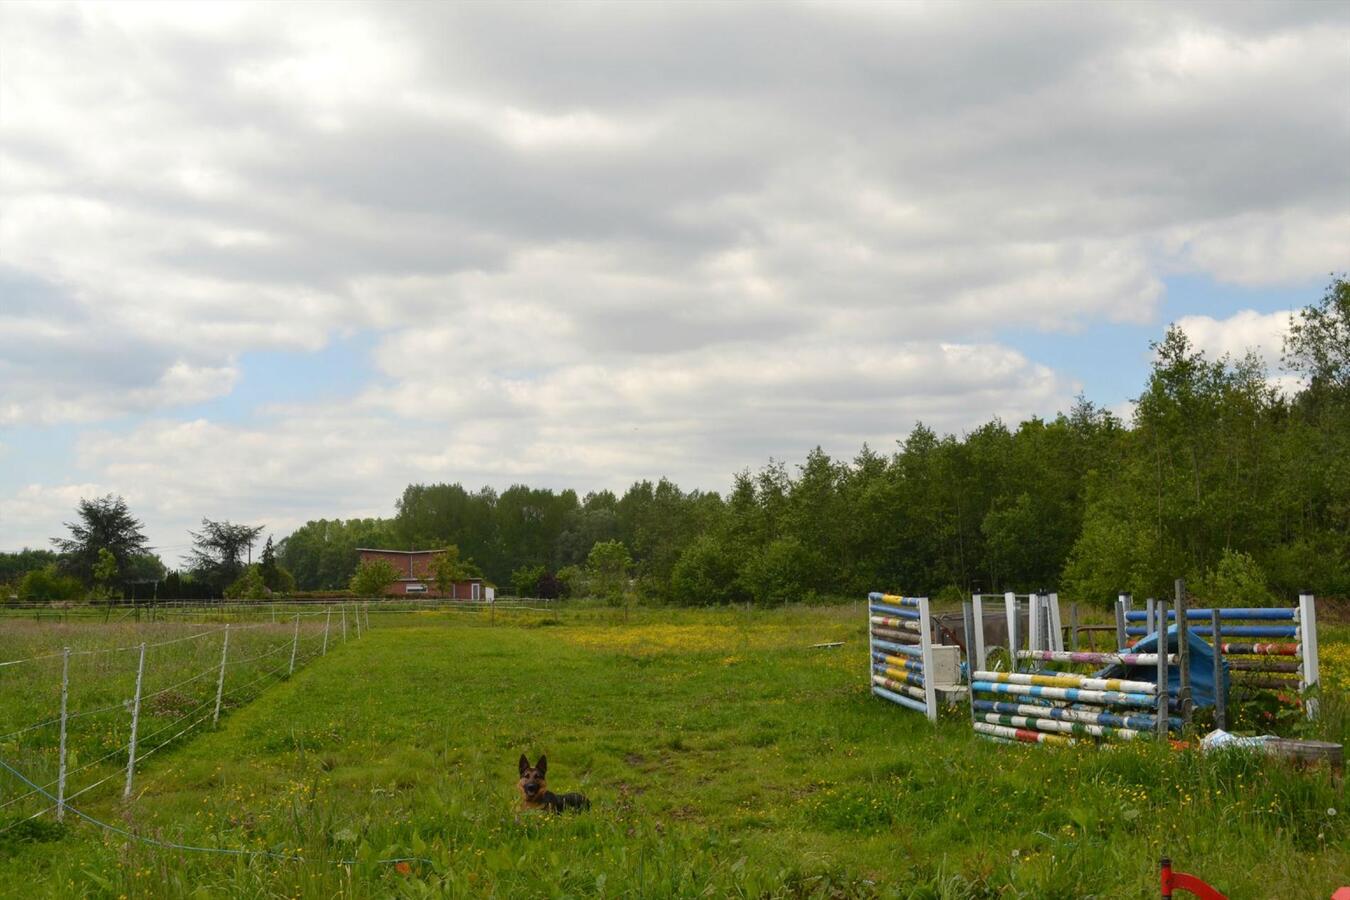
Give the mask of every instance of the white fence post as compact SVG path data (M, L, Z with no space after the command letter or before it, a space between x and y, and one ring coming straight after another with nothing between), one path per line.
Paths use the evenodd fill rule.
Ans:
M359 603L356 603L354 611L354 616L356 627L356 636L358 640L360 639L362 634L360 612L360 608Z
M219 670L217 690L213 719L213 726L217 724L223 697L223 686L225 678L229 636L229 623L225 627L220 666Z
M1301 644L1302 667L1300 689L1305 692L1319 684L1319 669L1315 602L1313 594L1307 593L1299 595L1299 640ZM1309 697L1306 702L1306 711L1308 719L1316 719L1318 714L1318 700L1314 697Z
M134 698L133 701L127 770L124 789L124 799L130 797L132 789L136 756L139 714L141 701L144 668L147 645L143 641L140 648Z
M293 643L288 675L293 675L298 645L298 641L300 621L300 615L296 614L295 621Z
M365 608L365 620L366 630L369 631L370 630L369 609L370 604L366 601Z
M929 609L928 597L924 596L919 598L921 649L921 659L923 667L923 687L925 698L925 714L931 722L937 722L937 701L935 687L935 669L932 650L933 641L932 639L933 627Z
M321 655L326 655L326 650L328 641L330 622L331 624L331 607L326 610L325 626L323 636L323 641Z
M345 602L341 607L342 638L344 644L347 640L347 630L346 607Z
M968 637L968 644L974 652L972 671L987 669L984 630L983 595L975 593L972 597L973 625L973 636Z
M65 646L63 656L60 715L58 792L56 816L58 822L64 821L65 801L64 803L67 762L67 721L69 668L70 648Z

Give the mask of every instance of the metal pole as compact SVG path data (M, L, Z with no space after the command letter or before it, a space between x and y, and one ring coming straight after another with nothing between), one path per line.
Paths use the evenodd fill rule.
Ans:
M1018 627L1020 614L1015 596L1012 592L1006 592L1005 597L1005 607L1009 636L1009 646L1010 656L1009 671L1018 671L1018 658L1019 642Z
M1155 625L1156 601L1151 597L1146 599L1146 633L1153 633L1156 629Z
M370 605L368 601L365 604L365 622L366 630L370 631L369 608Z
M1079 647L1078 638L1078 613L1077 602L1070 603L1070 617L1071 621L1070 640L1070 647L1071 651L1077 651Z
M360 614L359 604L356 604L354 611L354 617L356 629L356 636L358 640L361 638L362 634Z
M139 657L132 711L128 762L124 790L124 799L130 797L132 789L136 756L139 716L141 701L144 668L147 646L144 641L140 646Z
M1189 728L1192 713L1189 660L1189 640L1188 607L1184 578L1175 580L1177 634L1178 643L1179 687L1179 704L1184 728Z
M57 820L63 822L65 806L64 802L67 761L67 721L69 668L70 648L65 646L63 656L60 714L59 762Z
M1211 626L1214 655L1213 660L1213 676L1215 696L1215 726L1219 729L1226 729L1226 693L1223 680L1223 644L1222 640L1219 609L1211 609Z
M229 639L229 623L225 627L218 678L217 692L213 718L213 727L217 725L223 696L223 687L226 671L226 663Z
M325 629L324 627L322 650L321 655L326 655L326 650L328 641L329 631L331 620L331 607L326 610Z
M1167 634L1165 628L1158 631L1156 676L1157 680L1157 712L1156 733L1161 738L1166 738L1168 731L1169 710L1168 697L1168 679L1169 675ZM1166 602L1150 600L1150 608L1165 625L1166 619Z
M300 614L295 615L295 621L292 652L290 658L290 662L288 676L293 674L298 646L298 638L300 622Z
M341 613L342 635L342 639L344 643L347 641L347 630L346 607L345 602L340 609Z

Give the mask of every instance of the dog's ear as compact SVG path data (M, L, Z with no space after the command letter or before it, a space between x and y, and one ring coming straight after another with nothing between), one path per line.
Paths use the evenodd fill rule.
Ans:
M545 776L547 768L547 756L541 755L536 763L536 767L541 777Z
M523 752L519 759L519 774L523 776L528 768L530 768L527 756Z

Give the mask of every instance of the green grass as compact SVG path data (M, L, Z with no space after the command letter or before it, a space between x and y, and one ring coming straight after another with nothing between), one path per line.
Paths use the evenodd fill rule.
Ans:
M180 897L665 896L1138 897L1155 895L1157 857L1166 854L1235 897L1327 897L1350 869L1344 792L1323 772L1301 772L1247 754L1211 757L1149 745L1062 749L1009 747L975 740L963 712L930 727L923 718L871 697L866 688L866 645L858 613L846 607L761 613L637 611L625 626L619 613L599 609L564 618L501 616L495 626L445 615L394 617L230 713L217 730L165 751L146 766L140 798L126 807L106 795L85 808L99 818L165 841L301 855L305 862L167 851L103 834L85 824L25 826L0 837L0 889L13 896ZM519 811L514 767L520 752L549 754L551 788L585 791L595 803L590 813L557 817ZM376 859L421 856L405 873ZM842 649L809 650L813 642L842 639Z

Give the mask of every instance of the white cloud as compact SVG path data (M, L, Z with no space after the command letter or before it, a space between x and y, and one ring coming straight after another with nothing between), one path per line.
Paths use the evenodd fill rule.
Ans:
M1269 313L1261 313L1251 310L1243 310L1223 319L1200 315L1182 317L1176 324L1184 331L1196 347L1212 357L1227 355L1236 359L1253 350L1268 366L1278 365L1283 347L1283 340L1288 331L1292 310L1285 310Z
M612 485L663 471L717 488L731 469L824 442L843 452L899 436L919 417L943 429L1055 410L1074 386L1000 343L1010 328L1073 333L1099 322L1154 322L1166 275L1191 272L1245 285L1305 283L1350 259L1350 136L1339 104L1350 76L1350 17L1337 5L1135 6L1018 6L993 17L984 6L617 6L4 4L0 14L0 425L84 423L134 416L142 442L86 433L77 480L138 492L165 522L223 507L247 516L371 508L409 477L526 478ZM172 422L172 410L230 393L250 352L311 351L357 333L377 334L376 379L348 409L304 408L254 426ZM1205 341L1241 340L1248 324L1193 321Z

